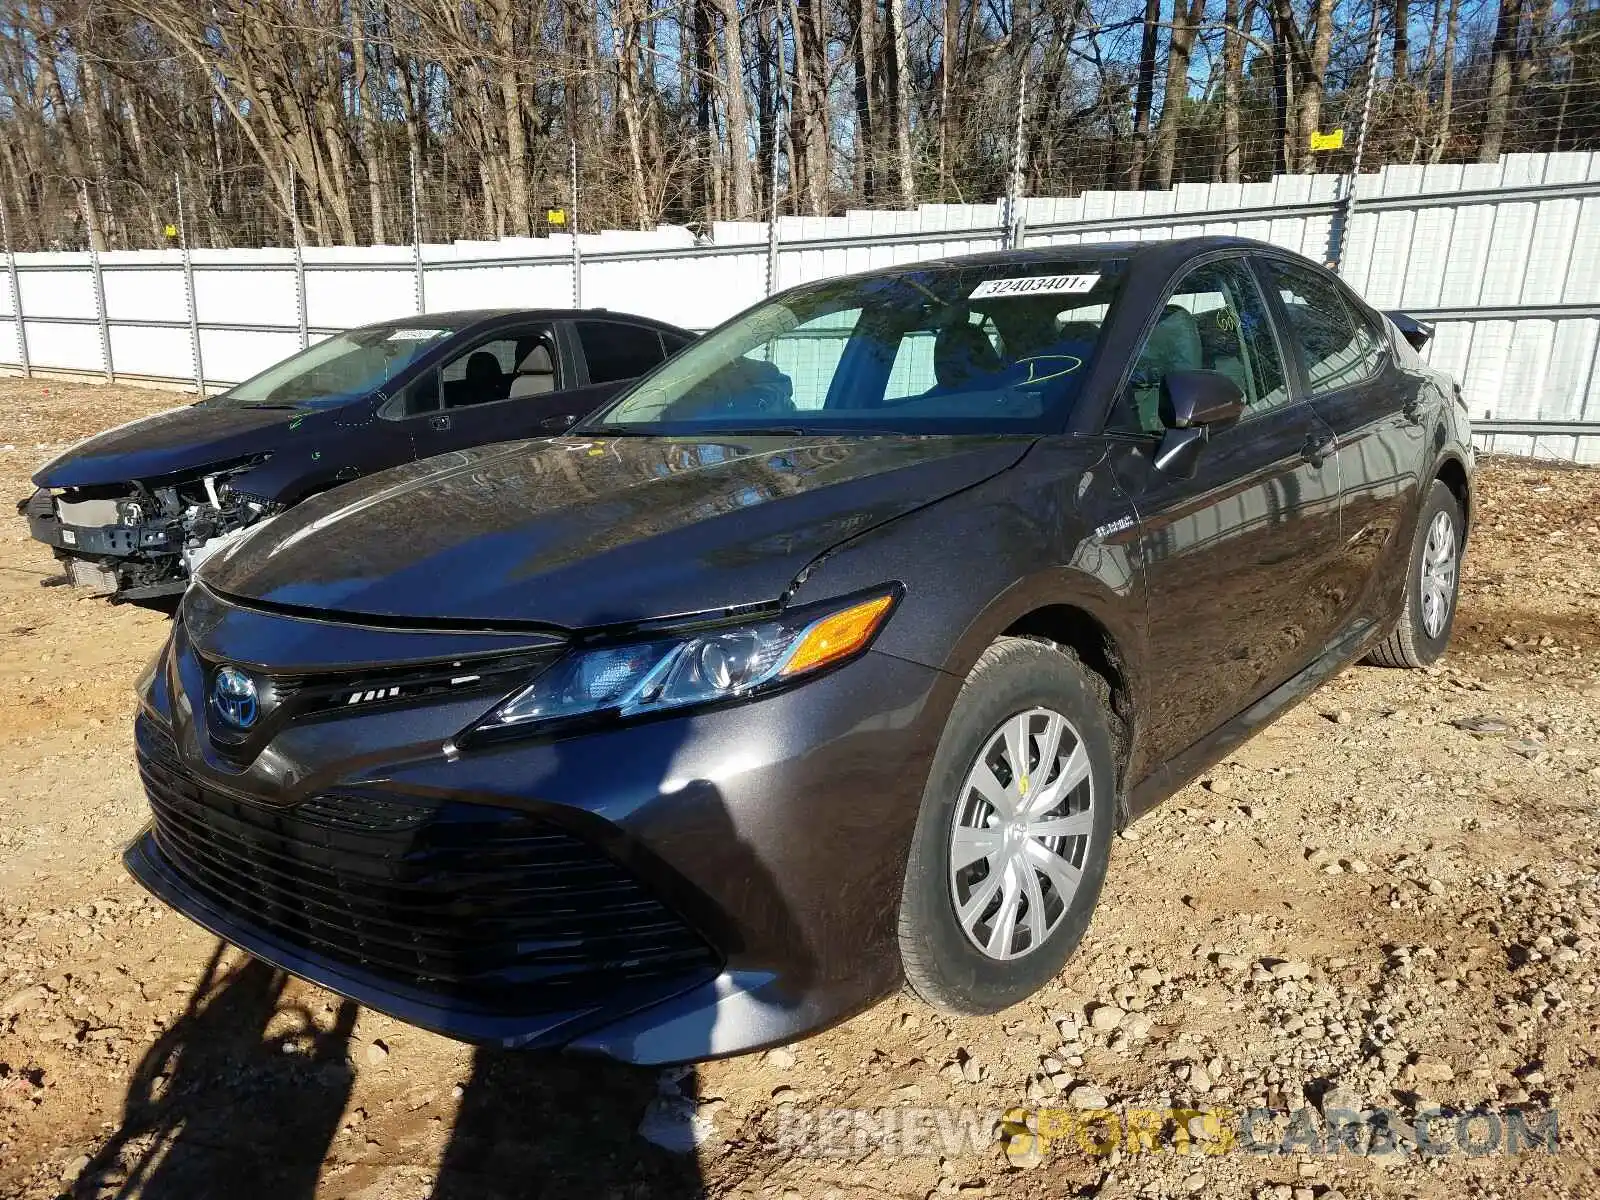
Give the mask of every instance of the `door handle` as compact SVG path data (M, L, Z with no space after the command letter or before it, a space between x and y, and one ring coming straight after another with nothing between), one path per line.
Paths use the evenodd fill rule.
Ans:
M1322 466L1327 457L1337 450L1337 437L1329 435L1312 434L1308 436L1302 448L1302 457L1314 467Z
M430 428L436 431L446 431L450 430L452 425L451 418L448 414L437 414L430 417L429 423Z

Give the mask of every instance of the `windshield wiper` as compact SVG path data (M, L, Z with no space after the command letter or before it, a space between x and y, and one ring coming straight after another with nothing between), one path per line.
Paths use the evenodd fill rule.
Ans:
M770 425L772 426L719 426L695 431L688 436L806 436L808 431L799 426Z
M664 429L655 425L600 424L591 426L577 427L566 431L566 436L634 436L704 438L723 436L807 436L808 431L799 426L774 425L770 426L721 426L684 430Z

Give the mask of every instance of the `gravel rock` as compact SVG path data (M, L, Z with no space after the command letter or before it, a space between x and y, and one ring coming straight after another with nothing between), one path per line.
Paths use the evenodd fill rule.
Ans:
M1510 733L1513 727L1509 722L1499 716L1478 715L1455 718L1449 722L1454 727L1479 736L1500 736Z
M692 1101L682 1096L657 1095L649 1104L637 1130L639 1137L673 1154L690 1154L714 1135L715 1130L712 1121L700 1112Z
M1108 1032L1119 1027L1125 1016L1121 1009L1113 1005L1100 1004L1095 1006L1089 1014L1091 1027L1099 1031Z
M1083 1110L1106 1109L1110 1104L1104 1093L1092 1085L1081 1084L1072 1088L1066 1095L1067 1102L1074 1107Z

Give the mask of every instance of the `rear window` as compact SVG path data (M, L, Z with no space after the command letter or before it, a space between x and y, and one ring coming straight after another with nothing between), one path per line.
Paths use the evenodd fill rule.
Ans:
M599 384L633 379L654 369L665 357L660 335L655 329L615 322L579 321L577 325L578 336L588 366L590 381Z
M1276 281L1289 328L1289 335L1299 346L1312 396L1334 392L1369 379L1380 369L1386 356L1383 342L1361 314L1354 310L1340 294L1337 284L1313 271L1275 259L1268 259L1269 272Z
M1058 427L1078 399L1125 272L1125 259L917 268L890 275L831 281L787 293L745 314L689 346L641 388L631 392L596 420L621 432L685 432L728 424L758 428L764 424L821 432L839 430L1030 432Z

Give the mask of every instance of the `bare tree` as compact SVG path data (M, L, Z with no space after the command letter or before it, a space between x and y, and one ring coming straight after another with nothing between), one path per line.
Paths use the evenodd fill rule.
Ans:
M1161 0L1146 0L1134 106L1132 159L1130 185L1136 189L1143 185L1146 161L1148 157L1154 96L1154 85L1161 18ZM1174 0L1175 5L1183 0Z
M1483 128L1478 149L1478 162L1494 162L1499 157L1510 113L1514 65L1517 56L1520 32L1526 0L1501 0L1499 8L1491 54Z
M1186 12L1182 0L1175 0L1175 9L1169 49L1162 110L1156 133L1155 164L1155 185L1160 188L1170 187L1172 182L1179 124L1188 92L1188 71L1194 42L1205 13L1206 0L1190 0Z

